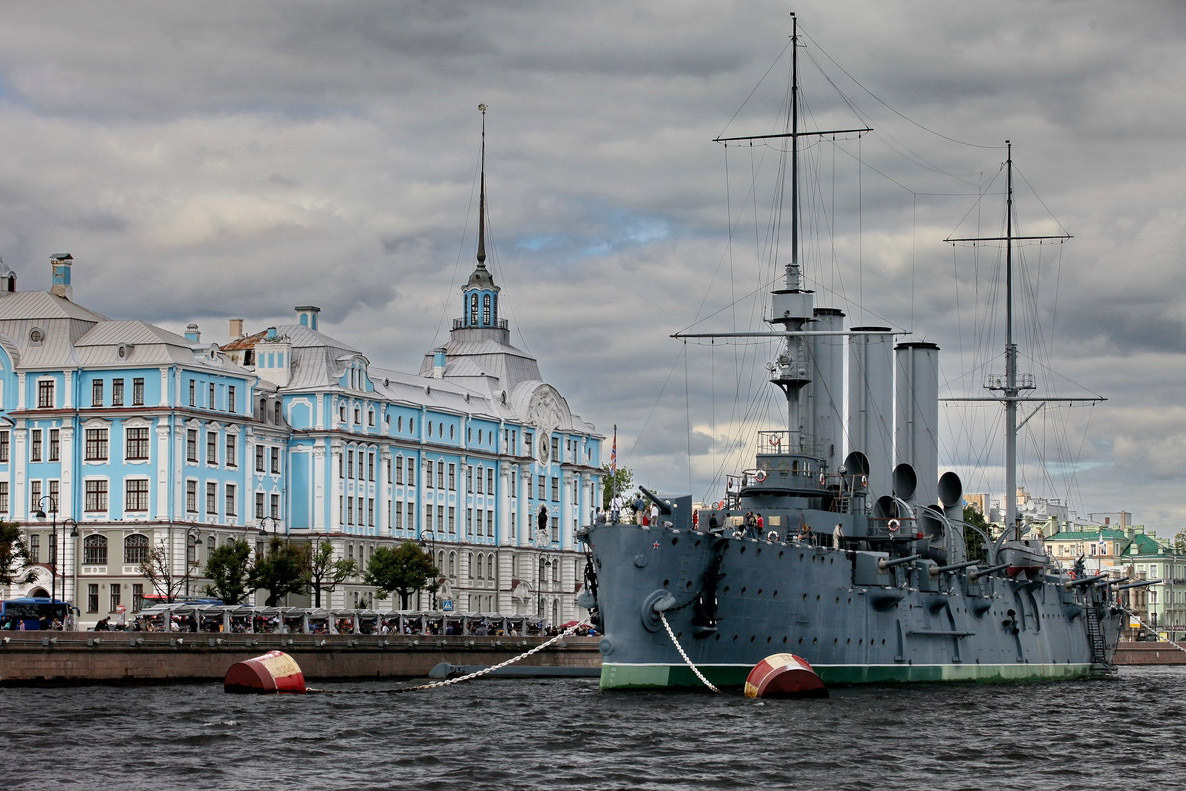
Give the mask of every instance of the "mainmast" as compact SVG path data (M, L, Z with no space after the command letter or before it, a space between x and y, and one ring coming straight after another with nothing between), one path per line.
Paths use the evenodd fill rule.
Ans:
M1025 391L1036 389L1033 374L1021 375L1018 371L1018 350L1014 338L1013 297L1013 246L1016 241L1068 240L1072 237L1068 234L1041 236L1014 236L1013 231L1013 187L1011 141L1006 140L1006 234L1002 237L947 238L950 243L998 241L1005 243L1006 292L1005 307L1005 364L1004 381L991 375L985 389L1000 391L1000 395L985 399L979 398L945 399L952 401L970 401L993 400L1002 402L1005 410L1005 494L1004 537L1008 537L1011 531L1014 539L1021 540L1022 528L1017 506L1017 436L1020 429L1047 402L1101 401L1101 397L1083 398L1045 398L1037 399L1021 395ZM1020 402L1037 402L1035 410L1019 423L1018 410Z

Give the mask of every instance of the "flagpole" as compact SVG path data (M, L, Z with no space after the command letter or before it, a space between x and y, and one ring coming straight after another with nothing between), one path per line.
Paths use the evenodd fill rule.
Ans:
M613 439L611 451L611 497L618 495L617 488L616 472L617 470L617 427L614 423L613 430Z

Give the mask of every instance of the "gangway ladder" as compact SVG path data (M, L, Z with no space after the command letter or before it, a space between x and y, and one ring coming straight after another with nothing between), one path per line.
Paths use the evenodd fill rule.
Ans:
M1094 592L1087 598L1086 617L1087 631L1092 653L1093 673L1098 674L1110 674L1116 672L1115 666L1108 660L1105 642L1100 625L1098 604Z

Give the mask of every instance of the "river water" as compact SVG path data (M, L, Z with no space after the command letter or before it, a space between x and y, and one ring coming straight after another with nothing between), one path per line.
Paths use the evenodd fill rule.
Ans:
M390 694L393 683L325 684L339 694L276 696L227 695L219 684L132 687L2 688L6 750L0 788L133 790L383 789L698 789L750 788L773 789L1052 789L1173 787L1185 776L1186 668L1123 668L1116 678L1098 681L995 685L938 685L837 689L824 700L762 701L702 692L599 692L594 679L479 680L421 692Z

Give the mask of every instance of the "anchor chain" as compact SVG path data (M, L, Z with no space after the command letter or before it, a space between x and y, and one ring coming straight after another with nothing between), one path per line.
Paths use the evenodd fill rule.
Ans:
M659 611L658 614L673 644L685 663L705 686L715 693L722 694L720 689L713 685L692 662L678 641L663 611Z
M583 622L578 622L559 634L523 653L505 661L459 677L431 683L407 687L402 687L383 690L334 690L311 688L307 688L307 692L313 693L336 694L397 694L416 691L421 691L438 688L474 679L513 664L544 649L565 637L573 634L577 630L590 624Z

